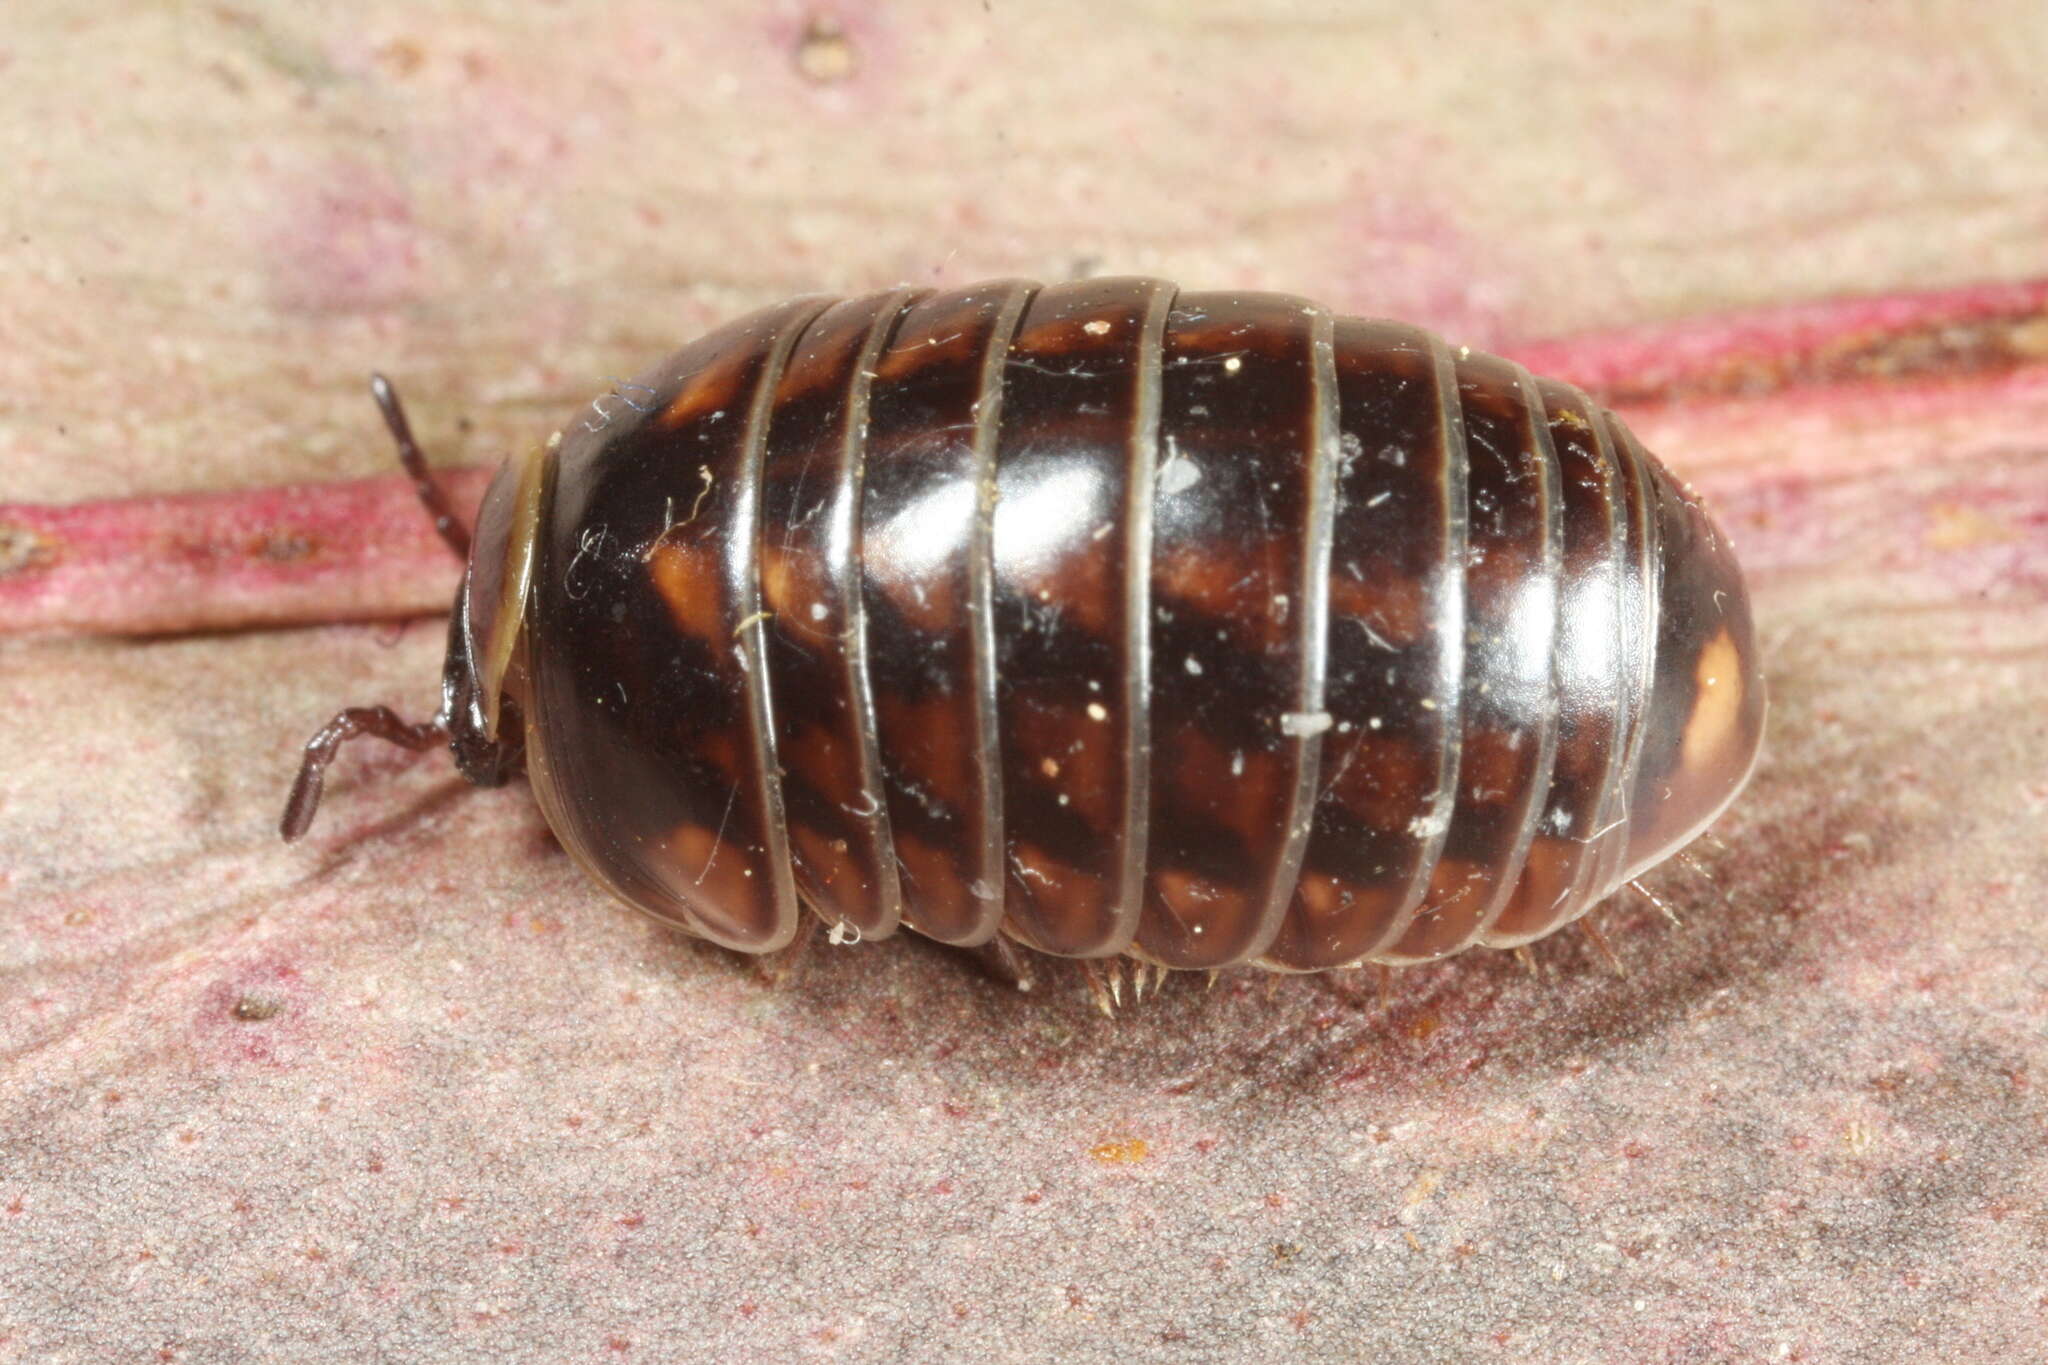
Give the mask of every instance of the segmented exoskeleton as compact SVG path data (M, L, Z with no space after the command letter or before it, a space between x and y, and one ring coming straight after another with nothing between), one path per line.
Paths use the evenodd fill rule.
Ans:
M718 943L756 953L788 944L807 905L845 933L880 939L901 926L962 946L1003 935L1049 953L1204 969L1248 961L1286 970L1434 959L1472 944L1520 945L1565 924L1692 838L1734 798L1756 758L1765 704L1741 573L1705 513L1617 421L1573 388L1397 323L1340 317L1292 296L1180 292L1158 280L1122 278L793 300L717 330L591 406L528 457L510 462L487 494L453 622L442 715L421 727L370 710L346 713L311 746L285 832L304 830L336 743L360 731L419 745L446 737L473 780L500 782L524 764L550 825L578 862L624 901Z

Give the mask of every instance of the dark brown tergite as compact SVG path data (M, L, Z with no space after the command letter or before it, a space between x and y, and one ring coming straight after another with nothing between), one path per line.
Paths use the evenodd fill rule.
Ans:
M633 906L727 947L763 953L793 940L804 903L843 932L881 938L904 926L961 946L1007 937L1048 953L1203 969L1250 962L1281 970L1434 960L1477 943L1517 946L1564 925L1696 836L1740 790L1759 752L1765 703L1743 580L1713 522L1615 418L1573 388L1399 324L1342 318L1286 295L1181 293L1155 279L1099 279L1048 287L1019 282L784 304L719 330L599 400L490 487L452 624L442 715L417 727L377 710L346 712L311 744L284 833L304 832L336 744L360 732L418 746L446 738L472 781L501 782L524 763L551 828L589 874Z

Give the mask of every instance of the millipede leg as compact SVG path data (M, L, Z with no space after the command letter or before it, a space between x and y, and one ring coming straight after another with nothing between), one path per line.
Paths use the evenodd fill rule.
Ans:
M796 933L790 943L780 950L767 954L756 960L756 974L762 982L773 989L783 987L799 975L809 958L816 942L825 937L824 926L813 916L807 914L800 917Z
M1688 851L1682 850L1674 855L1674 860L1703 881L1713 890L1724 906L1734 909L1733 899L1714 877L1706 865Z
M1020 992L1029 992L1035 988L1036 981L1024 954L1016 943L1006 935L998 934L986 943L966 950L985 973L995 980Z
M385 706L348 708L337 715L306 743L303 760L280 823L280 833L287 843L302 837L314 819L324 789L324 775L341 744L367 735L419 752L447 741L448 732L440 720L409 724Z
M1156 999L1168 975L1168 969L1162 965L1141 959L1134 959L1132 968L1133 994L1134 1003L1143 1000L1148 989Z
M1629 881L1628 886L1647 900L1675 927L1682 927L1683 922L1679 915L1664 901L1649 890L1640 879Z
M1583 917L1576 922L1588 939L1605 958L1616 977L1627 977L1626 968L1604 934L1592 921L1589 917Z
M1117 1006L1121 1003L1122 987L1122 972L1119 959L1110 959L1098 965L1098 960L1083 960L1080 964L1092 999L1097 1008L1105 1017L1114 1018Z

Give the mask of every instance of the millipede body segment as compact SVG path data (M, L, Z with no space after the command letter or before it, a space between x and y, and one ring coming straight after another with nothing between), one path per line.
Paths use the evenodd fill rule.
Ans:
M578 863L625 902L730 948L763 953L791 942L805 909L867 939L906 927L955 945L1008 937L1051 954L1136 957L1176 969L1255 963L1283 970L1433 960L1471 945L1518 946L1565 924L1690 840L1734 798L1760 749L1765 700L1740 569L1702 508L1615 419L1572 388L1402 324L1339 317L1293 296L1180 292L1155 279L1117 278L796 300L726 326L597 401L540 449L501 470L485 500L453 621L440 724L470 778L496 783L524 764L548 822ZM295 791L287 835L309 823L332 736Z

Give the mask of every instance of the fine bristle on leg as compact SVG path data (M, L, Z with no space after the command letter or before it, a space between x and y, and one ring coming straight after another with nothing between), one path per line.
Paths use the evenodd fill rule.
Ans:
M418 752L447 741L447 729L438 721L409 723L384 706L350 708L340 712L306 743L303 760L279 825L283 840L293 842L306 832L315 817L324 787L324 775L341 744L366 735Z

